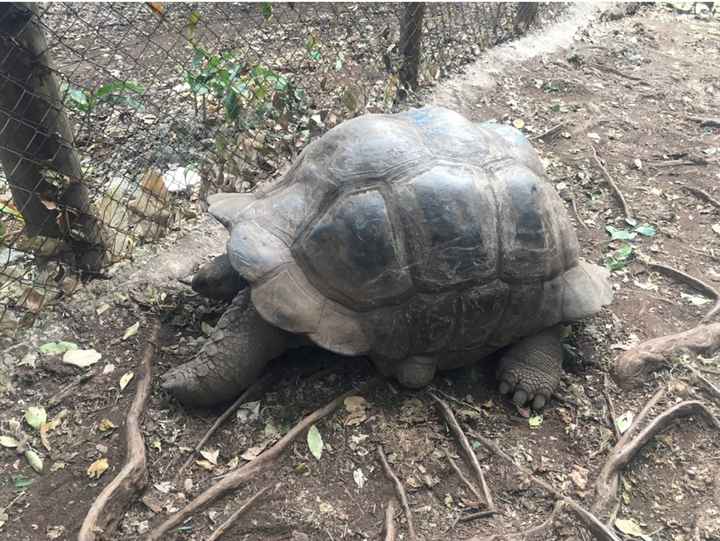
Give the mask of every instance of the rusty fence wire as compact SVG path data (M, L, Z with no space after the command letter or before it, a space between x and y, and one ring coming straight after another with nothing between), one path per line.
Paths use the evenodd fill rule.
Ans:
M252 3L46 3L0 3L0 333L15 330L52 300L71 293L85 279L99 278L113 262L132 257L134 247L157 239L203 211L208 194L219 191L245 191L281 175L306 144L343 120L368 112L390 112L422 103L422 92L474 60L483 49L521 35L533 26L558 18L566 4L498 3Z

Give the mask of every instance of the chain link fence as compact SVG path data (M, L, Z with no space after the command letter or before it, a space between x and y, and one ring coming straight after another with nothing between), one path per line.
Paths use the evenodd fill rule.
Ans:
M0 332L12 331L50 301L75 290L82 280L101 276L109 264L130 257L137 244L151 242L202 212L207 195L217 191L249 191L258 183L279 177L308 142L344 120L368 112L391 112L421 103L421 92L475 59L483 49L523 34L531 27L556 18L565 10L565 4L499 3L367 3L146 4L0 3Z

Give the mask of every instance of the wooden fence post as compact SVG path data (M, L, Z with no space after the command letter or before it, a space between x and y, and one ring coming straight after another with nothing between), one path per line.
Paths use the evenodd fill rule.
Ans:
M398 94L401 99L406 99L408 90L416 91L418 85L421 56L422 34L423 20L426 7L425 2L410 2L403 5L403 12L400 27L400 54L402 58L402 66L399 73L399 90Z
M0 3L0 160L16 206L25 219L25 233L29 236L41 235L62 240L59 250L70 258L68 263L84 270L95 271L99 269L104 252L98 220L92 215L88 187L81 181L82 173L80 163L73 145L73 135L63 109L56 80L51 68L46 39L38 22L37 5L21 2ZM53 179L47 172L55 172Z

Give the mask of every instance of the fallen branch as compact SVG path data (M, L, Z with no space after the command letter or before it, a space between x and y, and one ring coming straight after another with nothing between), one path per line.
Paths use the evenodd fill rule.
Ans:
M705 353L714 351L720 347L720 323L713 323L709 324L702 324L685 331L648 340L634 346L621 354L616 360L614 366L614 378L620 387L627 388L644 383L650 373L668 364L673 356L684 351L690 351L696 353Z
M417 537L414 527L412 515L405 490L402 483L392 470L385 456L382 446L378 445L377 452L385 473L388 478L393 482L396 494L403 508L405 514L408 527L408 537L410 541L416 541Z
M206 541L217 541L238 519L241 516L254 504L256 500L260 498L270 487L269 485L263 488L250 498L211 534Z
M447 403L431 392L429 394L437 404L445 420L456 439L459 446L463 452L468 465L474 473L477 481L483 493L485 503L489 511L495 511L495 506L490 491L485 479L484 474L475 454L465 434L454 415L453 411Z
M553 527L558 516L564 508L566 504L562 501L557 501L554 506L553 510L549 517L541 524L530 529L515 533L505 534L497 534L490 536L474 536L464 541L493 541L524 540L543 535L547 535Z
M687 117L691 120L700 123L701 127L711 127L720 128L720 118L696 117Z
M468 489L475 497L478 505L485 500L481 495L477 488L470 481L464 474L457 465L453 459L446 450L446 456L451 466L454 470L458 476Z
M224 411L207 431L191 452L184 464L180 467L175 476L175 482L179 480L183 473L190 465L196 456L211 437L217 430L241 405L262 395L279 377L279 373L272 369L257 380L240 395L237 400Z
M631 218L631 212L627 203L622 193L599 158L597 151L591 143L590 148L592 149L594 161L601 171L607 183L613 191L620 203L625 218Z
M720 388L717 387L711 382L703 376L700 373L696 368L690 367L692 375L692 380L694 384L698 385L709 394L716 400L718 400L718 404L720 405Z
M548 137L556 135L566 124L562 122L550 128L544 132L540 134L530 137L530 140L539 140L544 139Z
M638 77L627 74L617 69L605 65L601 63L595 63L594 67L599 70L614 74L632 81L640 82L644 84L649 84L642 78Z
M660 414L648 425L637 434L634 438L620 441L612 450L596 481L595 489L596 499L592 509L593 513L602 515L617 502L617 492L619 475L622 470L648 441L671 424L676 419L693 415L701 415L714 427L720 431L720 423L701 401L685 401L669 408Z
M211 486L196 497L182 509L169 517L157 527L150 531L145 540L149 541L163 539L169 531L181 524L194 513L202 509L227 493L241 486L256 475L269 469L277 460L292 442L312 425L338 409L347 397L364 393L378 384L382 379L373 379L361 387L347 392L332 401L304 418L291 429L277 442L254 460L230 472L215 484Z
M659 161L650 161L646 162L647 166L658 168L680 166L705 166L715 162L711 162L703 158L695 157L689 157L687 158L683 158Z
M588 529L595 537L598 541L619 541L618 537L592 513L570 498L562 495L560 492L547 482L537 477L531 472L518 464L508 455L493 441L475 432L470 432L470 434L489 450L507 462L527 477L530 481L539 486L551 494L560 502L571 510L585 525Z
M152 387L152 360L158 349L158 340L160 328L160 323L157 319L151 327L149 339L141 360L136 381L136 393L127 415L125 426L126 452L126 463L116 476L101 492L92 504L83 522L78 535L78 541L92 541L99 538L112 538L111 532L116 528L123 516L125 511L133 502L134 496L145 487L147 469L144 439L139 425Z
M662 273L683 283L701 292L716 301L714 305L700 320L704 323L710 320L716 314L720 311L720 294L711 286L701 280L675 268L654 262L647 262L646 264L649 269Z
M395 524L395 499L391 498L388 502L385 513L385 523L384 527L385 533L385 541L396 541L397 537L397 532Z
M54 407L60 404L69 396L75 393L75 388L86 382L96 375L96 373L93 369L87 372L79 374L71 382L61 389L50 398L47 403L47 407Z
M604 374L604 385L603 392L608 408L608 412L616 442L620 441L621 435L617 423L617 418L615 410L614 405L610 396L609 391L609 384L607 374Z
M689 192L696 196L700 199L710 204L716 208L720 209L720 202L708 193L702 189L690 186L683 186L684 189Z

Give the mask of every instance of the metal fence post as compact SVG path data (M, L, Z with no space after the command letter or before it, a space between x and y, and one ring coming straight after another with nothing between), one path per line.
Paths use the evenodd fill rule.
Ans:
M399 73L399 97L402 99L406 98L408 90L417 90L418 84L421 56L422 32L423 20L426 6L425 2L404 3L400 31L400 52L402 59L402 66Z

